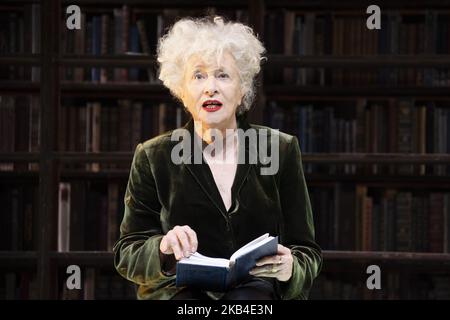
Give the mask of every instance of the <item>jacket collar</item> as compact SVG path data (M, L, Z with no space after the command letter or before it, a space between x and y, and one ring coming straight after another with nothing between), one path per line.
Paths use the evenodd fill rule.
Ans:
M227 211L208 164L206 163L199 145L193 138L196 134L194 128L194 122L192 117L183 128L189 131L191 139L191 159L189 159L188 163L183 164L194 177L208 197L213 203L223 216L227 219L229 215L237 212L239 205L239 191L250 172L252 165L248 160L243 163L238 163L234 180L231 188L232 202L230 209ZM249 146L249 142L240 140L238 145L246 144L243 150L241 147L239 151L244 150L246 159L249 159L249 152L256 152L256 146ZM237 116L237 127L245 131L250 128L245 116ZM195 152L202 155L202 159L201 164L194 164L193 153L195 154ZM203 147L205 147L205 143L202 139Z

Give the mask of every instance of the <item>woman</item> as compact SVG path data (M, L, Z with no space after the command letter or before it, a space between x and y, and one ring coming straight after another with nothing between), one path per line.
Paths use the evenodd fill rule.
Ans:
M249 125L244 118L254 99L254 80L259 71L264 48L250 28L239 23L225 23L221 17L200 20L186 19L178 21L160 41L158 47L159 77L175 97L181 101L192 116L191 120L182 128L161 135L138 145L133 160L125 198L125 209L120 238L114 247L116 268L121 275L139 285L138 299L306 299L310 288L321 267L321 251L314 239L313 220L307 188L304 177L298 141L295 137L261 126ZM262 258L250 272L251 279L226 292L205 292L191 288L175 288L175 271L176 261L197 251L207 256L229 258L234 251L264 233L280 236L277 255ZM255 143L236 133L256 131L259 142L265 137L269 147L279 158L278 168L271 174L263 174L264 161L250 162L251 155L267 154L260 143ZM184 138L194 137L183 153L184 162L174 158L180 132ZM194 155L199 150L200 157Z

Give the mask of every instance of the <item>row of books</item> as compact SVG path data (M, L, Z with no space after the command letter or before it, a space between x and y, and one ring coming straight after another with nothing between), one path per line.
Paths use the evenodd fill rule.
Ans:
M66 27L66 14L61 20L61 53L66 54L77 54L110 55L117 54L144 55L150 58L155 55L158 40L179 17L186 16L202 16L207 12L203 9L157 8L148 10L123 4L123 6L104 8L101 14L83 7L80 18L82 28L71 30ZM0 54L13 55L19 53L40 53L41 22L40 17L41 8L39 4L24 4L16 6L11 6L6 9L0 8ZM63 80L103 82L130 81L145 81L158 83L155 66L147 69L129 68L66 68L62 74ZM39 81L40 77L39 67L13 66L0 66L0 80L24 80ZM248 10L210 7L207 13L223 15L233 20L248 22Z
M265 124L271 127L298 137L302 153L445 153L450 152L450 118L448 101L417 101L411 98L392 98L375 100L360 99L322 103L295 103L276 101L270 101L265 109ZM178 102L151 102L126 99L94 101L90 102L64 99L59 113L59 150L64 151L95 152L106 151L133 151L137 144L161 133L182 126L190 116ZM21 96L17 97L0 96L0 152L30 151L36 153L39 149L40 120L39 111L39 101L37 97ZM442 165L419 166L403 165L391 168L387 166L374 165L363 173L378 174L432 174L439 175L448 173L448 166ZM360 173L355 165L346 165L342 167L313 165L307 164L304 169L308 173L319 172L353 174ZM30 169L37 164L24 165L22 164L0 163L0 171ZM90 164L89 166L73 165L73 169L85 169L93 171L109 168L109 165Z
M0 183L0 202L2 206L0 210L0 251L5 250L11 250L16 251L25 250L35 250L37 247L37 212L39 200L39 191L37 185L25 185L5 183Z
M401 274L397 272L389 272L380 265L381 273L381 285L380 289L368 290L366 280L371 275L364 272L358 272L364 276L360 277L356 273L346 274L343 272L333 276L322 274L315 280L310 293L310 300L450 300L450 279L448 275L438 274L411 274L409 273Z
M413 191L406 189L383 188L369 187L363 184L349 184L337 183L330 187L310 187L310 196L314 214L317 239L322 248L332 250L397 251L422 252L450 252L450 193L441 190ZM111 251L113 246L119 235L119 226L123 216L124 205L123 201L126 185L126 179L103 181L76 180L59 183L58 205L57 242L59 251L102 250ZM3 204L4 211L0 217L0 250L35 250L37 236L36 225L38 202L38 186L11 186L6 184L1 186L0 200Z
M189 116L180 104L172 102L146 102L124 99L104 102L85 102L81 103L64 101L60 110L58 135L59 149L63 151L93 152L108 151L134 151L136 145L161 133L184 125ZM40 118L39 101L38 97L21 96L17 97L5 96L0 96L0 152L39 152ZM38 165L34 163L26 164L2 162L0 166L0 171L25 170L37 170ZM115 168L119 166L112 166L95 163L87 165L68 165L64 168L70 169L81 168L91 171L97 171L101 168Z
M133 151L137 144L161 133L184 125L187 115L182 107L178 104L168 102L154 103L148 103L123 99L110 102L90 102L80 105L63 105L60 114L60 146L63 151L83 151L88 152L111 151Z
M27 53L30 54L36 54L40 53L41 39L41 26L40 4L28 4L23 6L11 7L7 11L0 7L0 55L11 55ZM13 65L0 65L0 80L17 80L40 81L40 71L39 67L32 67Z
M333 105L316 103L286 103L275 101L270 101L266 109L266 123L271 127L295 135L299 138L301 150L307 153L341 153L345 152L372 153L446 153L450 152L450 118L450 108L447 102L417 101L411 98L400 98L374 101L363 99L357 99L353 101L333 102ZM398 174L446 174L447 170L446 166L429 166L427 171L425 166L420 166L419 170L413 170L413 166L401 165L396 169ZM355 166L346 166L343 173L355 173ZM383 173L378 166L374 166L371 174ZM307 165L305 170L312 173L314 166ZM334 170L332 166L328 170Z
M446 87L450 86L450 69L446 67L428 67L426 68L418 66L412 67L391 67L343 68L342 66L326 67L289 67L271 66L270 64L263 68L265 85L278 85L283 84L291 86L306 86L323 87L330 86L336 88L376 88L380 87L385 88L389 88L393 86L416 87L428 88L435 87Z
M450 299L450 279L448 274L432 273L403 273L393 272L381 265L381 276L380 289L368 290L366 281L370 275L364 272L340 272L334 275L322 273L314 282L309 295L310 300L444 300ZM120 277L112 268L108 270L88 268L81 268L82 281L81 282L81 289L68 290L66 284L67 275L63 269L59 271L59 286L58 299L67 300L113 300L136 299L136 286ZM28 271L0 272L0 300L39 299L39 289L35 273Z
M363 56L383 54L449 54L447 36L449 29L449 15L430 10L413 14L389 12L382 15L382 28L378 30L369 30L366 26L366 16L361 13L302 13L286 10L268 12L265 17L264 43L270 53L317 56L324 55L345 55ZM165 9L161 10L143 10L125 5L118 8L105 9L104 14L95 14L83 11L81 15L81 29L71 30L66 27L65 20L62 20L62 53L74 54L112 55L117 54L143 55L154 58L158 39L179 16L197 16L203 13L198 10ZM448 68L382 68L363 70L355 70L316 68L290 68L268 67L265 75L266 83L282 83L302 85L387 85L449 86L450 82L450 72ZM28 52L39 53L39 6L34 4L13 12L1 11L5 33L0 35L0 51L9 54ZM85 81L98 82L147 81L151 83L158 83L156 65L148 68L110 68L88 67L65 68L62 74L64 80L80 82ZM38 81L38 67L11 66L0 68L0 79L16 80L21 79L30 79L30 69L32 73L32 80ZM224 14L231 19L248 23L248 14L246 10L211 9L212 13Z
M431 10L426 10L406 13L387 9L382 11L380 29L369 29L366 24L368 16L364 10L339 12L301 12L282 9L267 12L265 22L265 44L269 52L285 54L311 55L311 56L332 54L337 55L354 55L359 56L379 54L449 54L449 49L447 36L450 29L449 23L450 14Z
M449 32L449 13L442 14L432 10L420 11L413 13L401 13L397 11L382 10L381 29L368 29L366 25L367 16L364 11L329 12L318 13L310 12L299 12L287 10L270 11L266 14L264 40L268 52L279 54L292 55L321 56L325 55L344 56L363 56L386 55L449 54L449 49L447 36ZM302 85L367 85L371 84L388 85L400 85L449 86L450 73L448 69L424 68L382 68L362 70L355 70L315 68L288 68L281 70L277 67L269 67L266 71L265 83L282 83Z
M39 97L29 96L19 96L15 97L9 96L0 96L0 152L36 152L39 150L40 132L40 108ZM19 170L24 170L36 168L36 164L25 165L21 164L4 163L0 163L0 171L9 171L14 169Z
M112 267L107 269L93 268L82 268L81 271L83 278L81 285L81 289L77 290L71 290L67 288L66 283L67 274L61 272L59 279L60 287L60 291L58 294L59 299L64 300L135 300L136 298L137 286L131 282L124 279Z
M136 299L136 286L132 283L124 279L115 271L112 266L106 269L97 269L80 266L80 289L71 289L67 288L66 280L69 276L64 268L58 269L58 276L59 290L57 294L58 299L63 300L132 300ZM5 271L0 273L0 300L34 300L39 299L39 288L36 273L30 270L17 270L13 271Z
M201 15L201 10L190 10L168 9L147 11L125 5L120 8L115 8L100 15L82 13L81 23L83 27L79 30L73 31L63 27L62 47L63 53L75 54L112 55L117 54L144 55L152 59L155 55L158 39L167 32L168 28L176 21L177 17L186 16L196 16ZM67 68L62 80L87 81L98 82L147 81L151 83L158 83L156 65L147 69L131 68ZM230 9L223 12L231 18L241 20L248 20L246 11ZM215 12L211 8L211 13Z
M39 299L39 290L37 278L35 272L28 270L17 270L13 271L4 271L0 272L0 300L34 300Z
M450 121L448 101L416 101L411 98L376 100L358 99L330 104L310 103L286 103L278 101L270 101L265 109L265 123L271 127L298 136L303 152L379 152L446 153L450 151L450 140L447 128ZM80 102L65 100L60 111L60 150L93 152L104 151L132 151L137 142L146 140L163 132L183 125L189 116L180 104L167 102L155 103L125 99L109 101ZM39 99L27 96L0 96L0 152L29 151L38 151L40 126L39 115Z
M84 181L60 182L58 194L58 212L57 221L54 222L57 250L62 252L69 251L96 250L111 251L119 236L119 228L123 215L124 205L123 201L126 185L126 178L119 181L99 182ZM28 251L37 249L38 232L37 215L39 204L39 189L37 185L13 185L3 182L0 186L0 199L2 206L0 217L0 251Z
M311 188L310 194L315 220L317 239L319 243L324 249L339 250L429 252L450 252L450 193L436 190L415 192L390 188L370 188L366 185L360 184L352 186L337 183L331 188Z
M119 237L119 227L123 217L124 205L123 197L125 193L126 181L112 181L107 183L87 181L75 181L71 182L59 182L58 206L57 250L61 252L91 250L112 251L113 246Z

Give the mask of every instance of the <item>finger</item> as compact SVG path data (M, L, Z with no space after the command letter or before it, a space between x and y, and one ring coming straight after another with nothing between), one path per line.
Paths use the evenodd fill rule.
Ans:
M273 256L268 256L261 259L256 262L256 266L261 266L271 264L269 265L276 264L281 264L282 262L282 256L280 255L275 255Z
M196 233L193 229L188 226L184 226L184 228L188 236L190 244L190 250L192 253L197 251L198 246L198 242Z
M173 254L172 246L171 241L172 243L171 237L174 237L173 232L171 229L162 239L160 245L160 251L165 254Z
M283 268L283 266L272 264L267 264L269 265L259 266L261 267L256 267L250 270L250 273L251 275L260 276L263 274L274 274L281 271Z
M282 245L278 244L277 251L278 249L278 255L284 255L291 254L291 250L289 248Z
M178 239L179 245L180 243L180 248L181 252L184 257L188 257L190 254L190 244L188 236L186 233L185 229L180 227L175 227L174 230L175 234Z
M251 275L258 277L274 278L278 278L279 277L279 273L268 273L264 272L266 273L261 273L256 275L252 274Z
M165 235L163 238L162 236L161 243L159 245L159 250L163 253L165 254L168 253L167 250L168 249L167 246L167 239Z
M175 256L176 259L179 260L183 257L183 254L177 237L175 233L171 233L170 237L168 237L169 246L171 247L172 251Z

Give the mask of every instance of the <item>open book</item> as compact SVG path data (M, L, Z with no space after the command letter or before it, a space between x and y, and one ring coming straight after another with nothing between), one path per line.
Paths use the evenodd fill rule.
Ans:
M187 286L196 287L201 289L213 291L224 291L250 277L249 272L256 264L256 261L266 256L274 255L277 253L278 237L271 236L267 233L250 242L239 249L228 259L207 257L196 252L187 258L184 258L177 262L176 271L176 287Z

